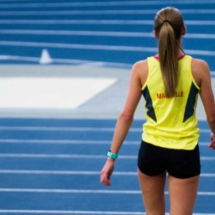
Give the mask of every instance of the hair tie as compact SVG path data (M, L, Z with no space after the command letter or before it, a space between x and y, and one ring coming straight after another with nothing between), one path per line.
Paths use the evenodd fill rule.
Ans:
M171 26L171 22L169 20L165 20L164 19L163 24L166 22L168 22Z

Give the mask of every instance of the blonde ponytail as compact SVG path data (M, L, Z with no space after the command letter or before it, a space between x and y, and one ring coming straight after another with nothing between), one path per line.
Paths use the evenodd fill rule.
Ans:
M159 52L160 66L162 74L164 84L165 92L167 98L172 97L176 94L175 93L178 81L178 56L179 50L177 44L177 39L176 39L174 31L169 22L165 21L167 22L164 22L160 30L159 35Z
M154 28L156 33L159 40L158 50L160 62L160 67L162 74L164 84L164 88L167 99L173 97L175 94L178 83L178 56L180 49L180 41L182 34L182 29L184 26L183 18L179 11L176 8L168 7L164 8L157 13L154 22Z

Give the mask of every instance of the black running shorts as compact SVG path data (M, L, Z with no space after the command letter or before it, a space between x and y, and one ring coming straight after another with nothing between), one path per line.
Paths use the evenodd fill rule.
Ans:
M156 146L142 141L139 151L138 160L138 167L141 172L145 174L151 176L155 176L167 172L174 177L183 179L188 178L199 175L201 166L200 165L200 156L198 143L194 150L181 150L169 149Z

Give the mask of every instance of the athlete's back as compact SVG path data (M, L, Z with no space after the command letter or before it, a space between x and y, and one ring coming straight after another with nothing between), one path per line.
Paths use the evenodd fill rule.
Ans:
M198 96L199 88L193 77L191 69L191 65L192 57L183 54L178 61L178 84L173 97L169 98L166 97L164 84L162 80L162 74L160 70L159 57L150 57L147 59L148 65L148 76L146 81L142 88L143 95L146 101L147 112L146 117L147 121L144 125L144 131L142 137L143 140L152 144L162 147L176 149L185 149L189 150L194 148L198 142L199 135L199 131L197 128L197 121L195 111Z

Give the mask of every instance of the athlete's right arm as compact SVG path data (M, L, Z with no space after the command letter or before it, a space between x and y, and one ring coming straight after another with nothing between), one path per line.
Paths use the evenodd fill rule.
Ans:
M148 68L147 61L141 61L143 62L138 62L133 66L130 78L130 82L129 86L128 93L124 107L117 121L112 141L111 148L111 152L118 154L118 152L126 136L133 121L133 118L136 108L141 97L142 92L141 88L144 83L143 81L147 78ZM111 185L110 178L114 169L114 160L108 158L101 172L100 177L100 182L106 186L110 186Z
M210 70L207 63L205 61L199 60L198 59L197 65L198 63L198 67L200 78L200 96L205 110L208 123L213 133L214 135L215 133L215 103L214 96L211 84L211 81Z

